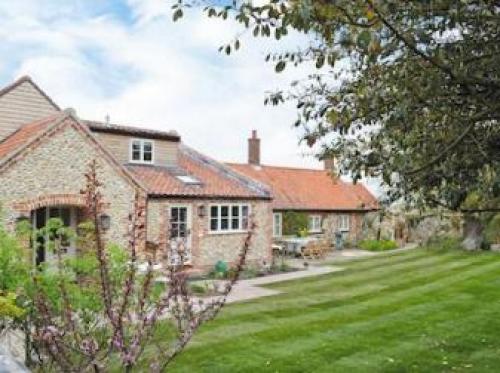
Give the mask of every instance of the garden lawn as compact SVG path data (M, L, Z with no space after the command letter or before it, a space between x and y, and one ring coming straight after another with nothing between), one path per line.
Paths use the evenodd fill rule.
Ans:
M434 251L419 249L342 263L347 270L343 272L269 286L286 294L228 306L216 320L204 326L185 352L170 367L173 372L432 372L440 371L500 372L500 255L492 253L468 253L457 251Z

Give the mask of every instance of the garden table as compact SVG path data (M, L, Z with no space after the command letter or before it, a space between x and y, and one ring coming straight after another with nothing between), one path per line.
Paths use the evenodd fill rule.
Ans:
M302 249L310 242L318 239L314 237L290 237L288 238L282 238L280 241L284 243L286 247L285 248L285 252L290 254L299 255L302 253Z

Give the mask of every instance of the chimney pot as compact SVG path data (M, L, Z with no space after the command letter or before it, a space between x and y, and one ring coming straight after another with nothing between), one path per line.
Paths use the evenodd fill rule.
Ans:
M260 140L258 137L257 132L256 130L252 130L252 136L248 141L248 163L252 165L260 165Z

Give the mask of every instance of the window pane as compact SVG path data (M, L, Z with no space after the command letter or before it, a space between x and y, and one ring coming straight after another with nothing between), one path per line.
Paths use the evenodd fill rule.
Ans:
M216 219L211 219L210 224L210 230L213 231L217 231L218 229L218 220Z
M171 225L171 232L170 237L173 238L177 238L179 235L178 225L175 223Z
M179 217L179 210L176 208L172 208L171 211L171 222L177 222Z
M222 218L221 221L221 230L228 230L229 226L229 219L227 218Z
M240 207L239 205L236 205L232 206L232 215L233 219L235 217L239 217Z
M210 212L211 210L211 216L212 218L216 218L218 215L218 206L211 206Z
M281 235L281 216L279 213L275 213L273 216L273 234L276 238L277 237Z
M245 205L243 205L242 208L242 224L241 229L244 230L248 229L249 227L249 207Z
M179 217L181 221L185 222L187 219L187 210L186 208L182 208L178 211L180 212L180 217Z
M144 159L142 160L145 162L152 162L152 152L147 152L145 151L143 155Z
M132 155L132 160L136 161L140 161L141 159L140 155L140 151L138 150L133 150Z
M180 223L179 226L179 237L184 238L188 237L187 236L187 225L184 223Z
M70 209L68 208L61 208L60 213L61 213L60 217L63 222L64 226L69 227L71 226L71 216Z
M227 217L229 214L229 207L227 206L221 206L221 217Z
M132 144L132 150L135 151L140 151L141 145L140 141L134 141Z
M239 218L236 217L235 219L233 216L232 221L231 229L235 230L239 230L240 221Z
M144 143L144 152L152 152L152 143L147 141L145 142Z

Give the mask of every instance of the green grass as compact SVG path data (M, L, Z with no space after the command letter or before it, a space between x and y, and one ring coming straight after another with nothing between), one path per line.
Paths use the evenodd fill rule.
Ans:
M440 372L444 371L483 372L498 372L500 367L500 255L489 253L474 254L456 251L432 251L420 249L401 253L396 253L343 263L346 271L304 280L276 284L271 287L284 291L283 295L227 306L217 320L204 326L188 348L171 366L173 372Z

